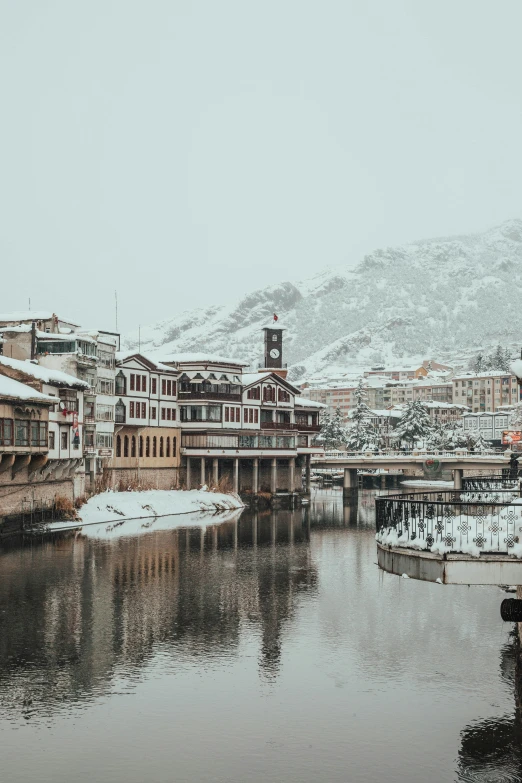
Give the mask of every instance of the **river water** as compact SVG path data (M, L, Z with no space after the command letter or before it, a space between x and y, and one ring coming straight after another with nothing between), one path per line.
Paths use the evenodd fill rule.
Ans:
M374 491L360 492L358 506L343 506L342 494L335 489L315 491L310 507L292 512L242 513L237 521L208 526L99 540L69 533L33 542L2 542L0 552L0 780L12 783L88 781L92 783L235 783L382 782L521 781L521 729L515 708L516 653L511 626L500 621L499 606L504 594L499 588L439 586L382 574L375 564Z

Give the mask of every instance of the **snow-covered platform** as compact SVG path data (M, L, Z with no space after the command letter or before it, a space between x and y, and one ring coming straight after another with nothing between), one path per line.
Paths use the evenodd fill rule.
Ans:
M442 554L385 545L377 543L377 561L380 568L389 573L425 581L459 585L483 585L522 584L522 561L506 554L483 553L478 558L464 553Z

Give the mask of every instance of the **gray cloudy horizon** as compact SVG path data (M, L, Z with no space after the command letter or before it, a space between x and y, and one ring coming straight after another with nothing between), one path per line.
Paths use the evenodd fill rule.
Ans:
M108 0L84 3L4 0L0 7L0 85L2 94L0 208L0 249L5 282L0 295L0 311L35 309L52 309L87 326L114 329L114 289L119 291L119 330L127 332L199 305L226 302L260 286L310 277L326 266L355 263L373 249L431 237L480 232L511 218L522 217L521 97L518 83L522 62L518 38L522 20L522 6L516 0L421 3L411 0L321 0L267 0L261 4L246 1Z

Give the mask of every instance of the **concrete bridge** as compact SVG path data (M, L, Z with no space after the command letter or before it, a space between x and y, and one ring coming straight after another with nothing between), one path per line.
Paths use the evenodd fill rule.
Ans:
M426 462L430 460L438 461L441 470L453 470L454 489L461 489L464 471L485 471L490 473L499 471L510 466L511 451L493 451L481 453L475 453L460 448L453 451L434 452L415 450L405 452L361 453L345 452L327 453L323 456L313 456L311 460L312 468L322 469L327 468L339 470L344 470L344 494L348 495L357 490L358 483L357 476L357 471L381 469L387 470L408 469L419 467L425 467Z

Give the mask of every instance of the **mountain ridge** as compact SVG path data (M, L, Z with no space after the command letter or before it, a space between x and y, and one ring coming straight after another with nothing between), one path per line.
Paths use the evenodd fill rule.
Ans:
M233 303L188 310L141 330L141 350L158 354L205 350L250 363L254 370L262 352L262 327L268 325L275 311L287 330L285 337L285 356L290 368L289 376L295 382L316 374L331 375L354 366L408 358L464 356L476 349L501 342L505 345L522 341L522 312L518 312L517 299L522 291L522 219L511 219L482 233L413 241L404 245L378 249L367 255L354 267L332 267L321 270L311 277L294 283L288 281L251 292ZM138 348L138 334L127 335L127 348Z

